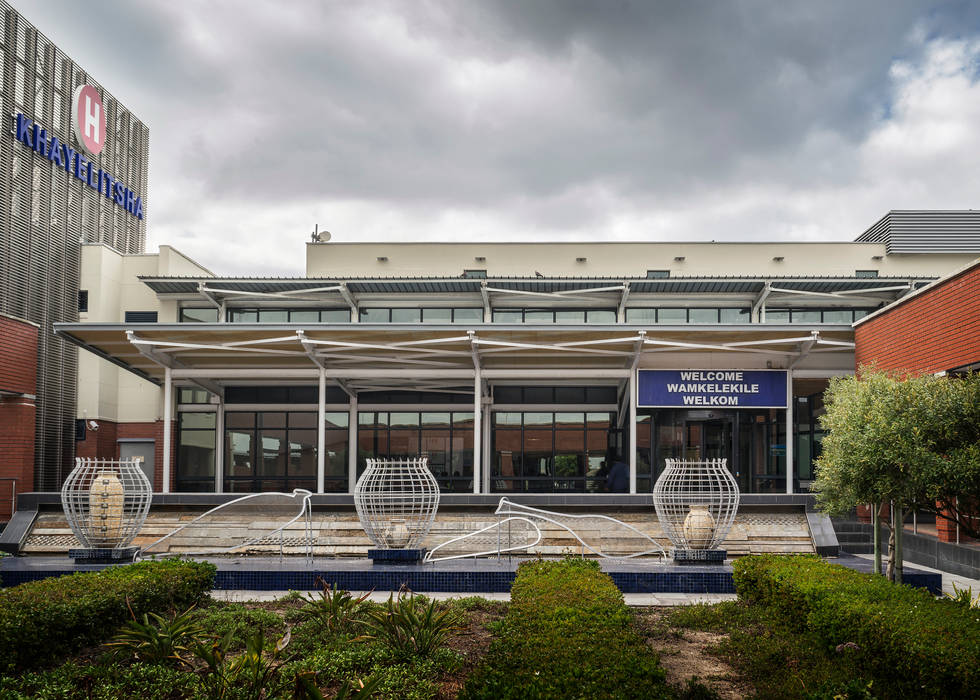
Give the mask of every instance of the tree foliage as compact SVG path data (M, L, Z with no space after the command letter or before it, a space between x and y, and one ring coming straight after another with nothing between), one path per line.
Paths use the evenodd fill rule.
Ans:
M864 367L857 378L833 378L825 396L826 412L820 422L826 432L814 486L820 508L838 515L859 504L893 502L907 508L917 508L952 520L959 519L962 531L971 536L980 537L980 521L974 518L980 498L980 375L972 374L963 377L899 376Z

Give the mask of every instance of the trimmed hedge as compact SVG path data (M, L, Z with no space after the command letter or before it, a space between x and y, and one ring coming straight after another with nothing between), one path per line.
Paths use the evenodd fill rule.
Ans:
M980 684L980 611L966 609L944 600L937 600L925 590L896 585L883 578L827 563L814 556L763 555L738 559L734 565L735 586L740 597L750 602L767 606L795 627L814 633L832 653L838 646L849 642L857 645L858 661L874 679L874 693L886 697L975 697Z
M579 559L527 562L521 564L511 591L511 606L482 664L468 680L459 697L463 700L562 698L662 698L673 697L657 655L646 646L633 627L633 619L612 579L601 573L597 562Z
M157 562L145 562L88 573L80 573L23 584L0 591L0 672L9 674L55 661L78 649L101 642L113 634L120 625L131 618L130 608L138 616L146 612L175 608L181 610L201 601L213 585L216 567L209 563L169 560Z

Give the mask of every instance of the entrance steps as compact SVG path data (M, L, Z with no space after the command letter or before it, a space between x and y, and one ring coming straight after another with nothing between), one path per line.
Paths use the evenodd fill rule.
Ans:
M262 537L284 522L279 513L265 513L259 509L249 513L209 518L209 522L188 528L172 538L156 551L170 554L213 551L258 538L256 543L236 553L263 554L305 555L305 525L299 521L283 532L283 536ZM723 546L731 556L764 553L815 553L814 542L803 509L757 508L741 510ZM317 557L365 557L372 544L365 534L355 513L349 510L323 510L315 508L312 515L313 555ZM654 546L645 538L628 529L602 519L579 518L563 520L594 550L614 557L651 550ZM25 555L67 555L68 549L80 547L61 512L41 511L38 515L19 553ZM423 545L430 548L459 536L495 525L498 521L492 510L473 508L440 511ZM133 544L144 547L204 512L163 507L153 509ZM583 553L583 547L576 538L561 526L541 522L542 541L526 550L527 555L551 556ZM657 541L667 551L671 546L650 507L643 510L595 509L628 524ZM497 530L491 530L439 551L445 555L494 550L498 547ZM523 546L532 544L538 535L526 524L517 521L500 526L500 547ZM576 516L590 512L579 508Z

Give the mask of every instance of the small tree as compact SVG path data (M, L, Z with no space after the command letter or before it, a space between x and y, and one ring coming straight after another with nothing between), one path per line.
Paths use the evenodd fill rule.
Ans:
M933 376L899 377L870 369L861 369L860 378L835 378L826 392L827 411L820 421L826 432L814 487L819 508L838 515L859 504L871 503L876 516L881 504L891 503L896 509L897 527L892 528L889 551L900 545L902 512L908 508L919 508L950 519L963 520L965 511L974 507L980 494L980 382L976 375L954 379ZM969 520L968 533L977 530L977 521ZM899 556L898 577L902 574Z

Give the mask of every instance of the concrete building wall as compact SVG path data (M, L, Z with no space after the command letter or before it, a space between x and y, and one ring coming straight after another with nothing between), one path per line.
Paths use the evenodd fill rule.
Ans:
M81 353L79 359L79 395L77 417L98 424L98 430L86 429L85 439L77 442L77 456L88 457L118 458L120 440L143 439L156 441L157 465L162 462L162 390L157 386L90 353ZM158 298L156 294L140 281L139 276L196 275L211 276L211 272L169 246L161 246L159 253L125 255L104 244L82 245L81 288L89 292L89 310L80 314L80 321L124 323L127 311L149 311L158 313L158 322L176 321L176 302Z
M853 276L857 270L876 270L880 276L933 276L951 271L969 262L974 256L967 254L888 255L884 243L804 243L790 242L744 243L682 242L648 243L353 243L307 243L306 275L310 277L427 276L459 277L467 269L485 269L490 277L517 276L534 277L536 272L548 277L645 277L648 270L669 270L672 277L703 275L732 276Z

